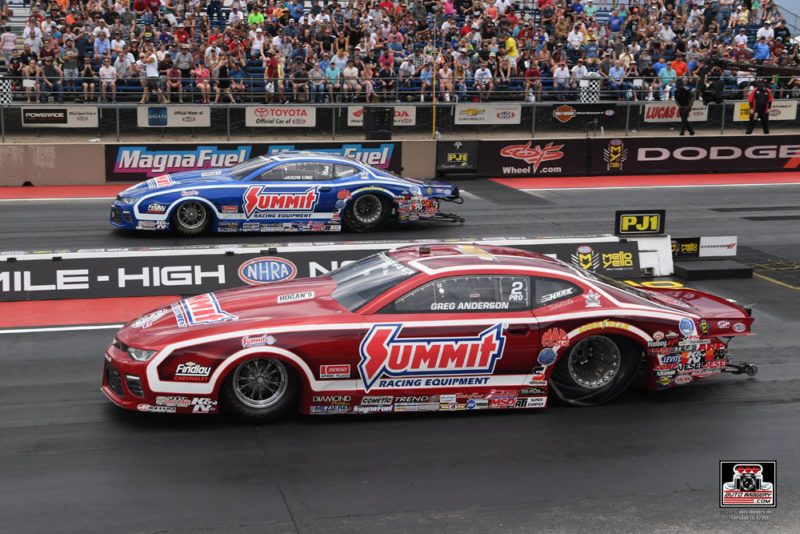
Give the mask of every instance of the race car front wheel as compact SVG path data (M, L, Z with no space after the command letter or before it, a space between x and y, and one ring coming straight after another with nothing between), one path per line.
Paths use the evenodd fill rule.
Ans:
M383 196L368 193L360 195L349 202L345 209L343 219L349 229L358 232L364 232L377 230L386 225L391 215L391 202Z
M271 358L253 358L240 363L226 378L220 393L223 409L238 418L251 421L267 421L278 417L297 407L299 387L298 379L294 370L279 360Z
M641 352L633 342L623 337L598 335L586 337L570 347L568 352L559 358L550 380L551 387L560 399L570 404L582 406L598 405L607 402L627 389L635 377Z
M172 226L179 232L185 235L196 235L205 231L208 227L211 221L211 217L207 208L203 203L193 200L189 200L178 205L172 214Z

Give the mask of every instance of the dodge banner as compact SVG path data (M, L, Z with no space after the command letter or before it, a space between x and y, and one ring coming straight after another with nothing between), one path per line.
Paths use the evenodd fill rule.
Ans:
M571 139L554 141L532 140L510 141L482 141L478 153L478 175L490 177L525 177L548 176L579 176L586 173L588 162L588 141L583 139Z
M204 169L212 169L233 166L253 157L297 150L304 150L341 155L359 160L376 167L396 172L401 172L401 143L388 142L342 143L289 143L280 144L215 144L207 145L173 144L124 145L110 144L105 145L106 181L140 181L167 173Z
M591 155L590 174L600 175L607 174L686 173L745 172L749 171L758 172L782 170L796 170L800 164L800 142L796 136L784 135L772 135L760 137L736 137L732 136L652 138L591 139Z
M278 282L295 278L320 276L343 265L377 252L410 243L382 241L353 244L311 243L296 243L277 245L190 247L164 249L153 248L74 251L0 252L0 259L13 260L0 262L0 301L9 301L168 295L190 295L239 286ZM626 279L640 275L637 242L586 237L579 239L548 240L540 239L491 239L483 243L512 246L554 256L573 265L616 278Z

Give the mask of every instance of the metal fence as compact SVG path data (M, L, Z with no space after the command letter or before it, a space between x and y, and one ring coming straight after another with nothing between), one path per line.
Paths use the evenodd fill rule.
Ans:
M536 137L628 135L648 132L659 133L678 129L680 125L673 102L603 102L592 104L571 102L444 103L366 104L238 104L190 105L84 104L0 104L0 136L5 143L8 134L30 136L32 140L42 136L86 134L93 137L121 139L121 134L160 136L174 140L175 133L188 138L210 135L230 140L232 136L264 136L318 139L356 138L381 139L389 135L400 139L405 135L439 137L444 136L474 138L484 135L499 137ZM691 120L696 131L707 134L742 133L747 126L747 108L742 108L742 102L726 102L705 106L696 102L694 113L703 120ZM775 100L771 128L778 134L799 127L796 100ZM393 108L395 116L394 125L375 136L365 125L365 107ZM168 115L177 114L181 122L168 125ZM77 115L76 121L68 120L68 115ZM485 123L480 116L488 116Z

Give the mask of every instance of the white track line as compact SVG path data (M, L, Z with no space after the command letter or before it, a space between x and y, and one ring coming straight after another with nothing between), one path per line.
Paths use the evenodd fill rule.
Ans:
M32 328L6 329L0 329L0 334L11 334L34 333L50 332L73 331L98 330L105 329L118 329L122 327L123 323L118 324L85 325L69 326L60 326L54 327Z
M481 197L478 196L463 189L459 189L459 191L460 195L466 198L473 200L481 200Z

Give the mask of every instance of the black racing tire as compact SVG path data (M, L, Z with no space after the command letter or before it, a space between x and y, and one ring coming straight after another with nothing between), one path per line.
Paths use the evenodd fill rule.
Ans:
M205 204L197 200L187 200L176 206L171 215L171 223L174 230L181 234L189 236L198 235L206 231L212 223L212 214Z
M595 335L581 339L560 356L550 378L550 386L559 399L568 404L579 406L593 406L605 403L626 391L635 378L641 358L641 349L630 339L620 336Z
M365 193L358 196L350 200L345 208L343 215L343 221L350 230L357 232L366 232L378 230L382 228L388 223L391 216L392 209L392 205L389 199L379 194Z
M238 419L249 422L263 422L276 419L297 409L299 396L299 379L294 369L289 365L277 359L268 357L257 357L240 362L226 377L220 391L220 402L224 412Z

